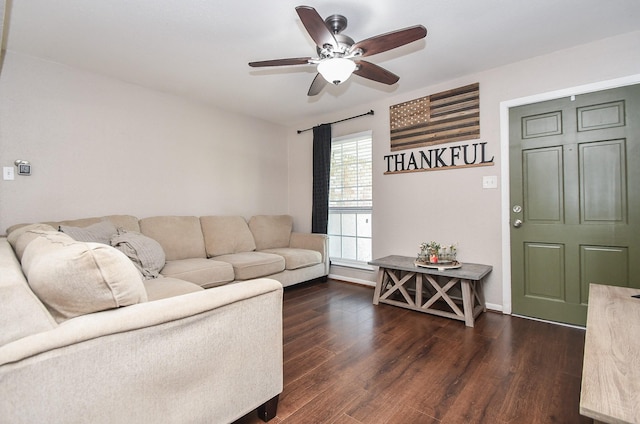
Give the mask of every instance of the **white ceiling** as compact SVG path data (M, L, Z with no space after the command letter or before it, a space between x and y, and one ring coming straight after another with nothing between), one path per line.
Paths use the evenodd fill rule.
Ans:
M288 125L314 115L370 103L379 99L545 53L640 29L640 0L343 0L339 1L261 0L8 0L7 49L80 68L151 88L201 100L221 108ZM394 86L387 86L354 76L340 86L327 86L320 95L310 98L305 95L317 71L310 65L270 68L249 68L248 61L310 56L315 56L315 46L299 20L294 7L303 4L314 7L322 17L337 13L347 16L350 24L344 32L356 41L420 23L428 29L427 38L367 59L401 76Z

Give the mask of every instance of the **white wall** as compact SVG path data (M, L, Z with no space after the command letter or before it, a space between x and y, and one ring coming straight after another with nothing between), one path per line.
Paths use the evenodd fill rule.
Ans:
M12 166L14 159L31 160L33 176L16 176L15 181L0 181L0 232L16 223L122 213L144 216L171 214L179 215L281 213L292 213L296 230L310 231L312 132L297 134L296 130L374 110L377 114L338 124L332 129L335 137L372 129L374 146L374 258L391 254L416 255L420 241L458 242L461 261L491 264L494 268L484 289L489 305L501 309L503 302L503 283L510 278L503 271L503 208L501 192L507 174L502 175L500 103L515 99L640 73L640 32L634 32L442 83L349 110L340 110L340 98L336 98L336 113L299 122L287 128L218 110L187 100L7 51L0 79L0 166ZM495 156L495 166L390 175L383 175L386 165L383 157L390 153L388 107L401 102L479 81L481 96L481 142L488 142L487 152ZM335 268L331 272L355 279L374 281L374 274ZM498 175L498 190L482 190L483 175Z
M298 135L295 130L360 114L372 109L376 114L333 125L333 136L339 136L371 129L373 133L374 186L373 257L395 254L415 256L420 242L433 240L459 244L459 257L462 261L489 264L494 268L485 283L486 302L494 309L503 309L503 280L511 277L503 272L502 252L509 247L502 240L503 225L502 210L510 206L502 203L501 192L508 174L502 174L502 161L500 139L501 132L500 103L514 99L640 73L640 32L634 32L483 72L429 87L403 95L389 97L384 101L300 122L288 131L290 163L290 211L300 228L310 230L312 133L308 132ZM475 82L480 82L481 126L480 142L487 142L487 151L495 157L495 166L389 175L384 175L386 168L384 156L390 154L389 109L392 105ZM375 281L374 273L358 272L334 267L331 272L349 279ZM498 175L499 189L482 189L482 176ZM462 145L468 142L459 142L441 146ZM416 149L393 153L420 151Z
M182 215L237 214L247 217L257 213L288 213L287 172L287 145L284 127L229 113L170 95L8 51L6 55L0 81L0 166L12 166L15 159L29 160L32 165L32 176L16 176L14 181L0 181L0 235L9 226L17 223L116 214L132 214L140 217L170 214Z

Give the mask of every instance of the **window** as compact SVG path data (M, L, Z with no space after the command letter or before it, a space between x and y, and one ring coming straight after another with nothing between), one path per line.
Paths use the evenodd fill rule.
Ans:
M333 262L347 265L367 262L372 259L372 146L371 131L332 139L329 198L329 211L328 230L330 249L330 257Z

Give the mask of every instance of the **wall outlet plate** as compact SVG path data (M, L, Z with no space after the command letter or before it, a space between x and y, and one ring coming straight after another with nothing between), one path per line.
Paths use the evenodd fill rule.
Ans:
M497 176L483 176L483 189L493 189L497 188Z
M9 167L3 167L3 180L14 180L15 177L14 168L13 166Z

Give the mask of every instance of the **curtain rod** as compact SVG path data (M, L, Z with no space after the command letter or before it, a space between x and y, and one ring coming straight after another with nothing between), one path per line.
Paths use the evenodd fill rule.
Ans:
M330 125L357 118L364 116L370 115L374 115L374 111L370 110L369 112L343 119L329 123ZM303 130L297 130L298 135L299 134L313 129L313 126L312 128L308 128Z

